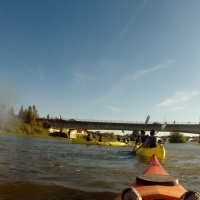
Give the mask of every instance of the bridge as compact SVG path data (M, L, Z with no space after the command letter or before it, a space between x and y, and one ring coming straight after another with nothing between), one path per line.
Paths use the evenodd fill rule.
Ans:
M45 122L49 122L52 127L61 128L65 128L77 130L120 130L127 131L140 130L144 128L144 122L136 122L116 121L99 121L83 120L67 119L69 120L59 119L49 119L39 118L38 121ZM167 123L167 124L166 128L161 132L176 132L187 133L200 134L200 124L198 123L191 123L187 122L189 123ZM155 129L156 131L160 131L162 124L163 123L151 123L151 122L146 125L145 130L150 131L150 130Z

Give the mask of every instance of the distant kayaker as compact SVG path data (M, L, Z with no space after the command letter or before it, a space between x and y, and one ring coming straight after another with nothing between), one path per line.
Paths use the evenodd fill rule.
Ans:
M149 149L150 148L158 147L157 146L157 138L155 136L155 131L153 128L150 132L150 136L149 136L147 141Z
M127 141L125 136L122 140L125 144Z
M143 129L139 132L141 132L141 136L140 141L142 143L142 147L147 147L147 143L146 143L149 136L150 135L146 135L146 133L145 129Z
M90 134L89 132L86 139L88 141L92 141Z
M118 134L117 139L120 143L121 140L119 135Z
M136 139L136 144L140 144L139 143L141 139L140 140L141 136L141 133L139 133Z
M103 135L99 133L98 135L99 137L98 141L101 142L103 141Z
M127 137L127 145L130 141L130 137Z

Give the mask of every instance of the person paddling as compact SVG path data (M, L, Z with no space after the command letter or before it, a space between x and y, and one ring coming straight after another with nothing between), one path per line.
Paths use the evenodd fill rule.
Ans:
M150 148L158 147L157 146L157 139L155 135L155 131L153 128L150 132L150 136L149 136L147 141L149 149Z
M142 147L147 147L147 140L149 136L150 135L146 135L146 133L145 129L143 129L139 132L141 132L141 136L140 141L142 143Z
M103 135L99 133L98 135L99 137L98 141L101 142L103 141Z
M86 141L92 141L90 134L89 132L86 139Z
M135 144L139 144L139 143L141 139L140 140L141 136L141 133L139 133L137 137L135 142L137 143Z
M120 143L121 140L119 135L118 134L117 139Z

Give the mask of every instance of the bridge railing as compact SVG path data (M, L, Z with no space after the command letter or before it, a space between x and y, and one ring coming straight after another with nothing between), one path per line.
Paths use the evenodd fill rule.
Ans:
M87 119L80 119L72 118L74 119L70 118L62 118L62 120L71 121L75 121L90 122L95 122L110 123L119 123L134 124L142 124L145 122L143 121L135 121L119 120L103 120ZM184 125L182 124L187 125L187 124L190 125L194 124L192 125L199 124L200 126L200 122L177 122L171 121L167 121L166 120L167 124L173 125L172 124ZM149 124L162 124L166 121L161 122L159 121L154 122L156 121L149 121L148 125ZM52 117L51 119L53 119Z

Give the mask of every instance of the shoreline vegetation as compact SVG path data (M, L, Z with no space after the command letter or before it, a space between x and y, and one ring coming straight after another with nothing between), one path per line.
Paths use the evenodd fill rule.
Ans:
M35 105L31 106L30 106L26 109L24 109L22 105L17 116L14 112L14 109L11 105L11 107L6 113L6 106L4 105L0 105L0 133L4 133L22 136L29 136L34 137L49 138L70 139L69 137L69 133L62 132L62 128L59 132L50 133L49 130L51 127L51 125L48 120L49 118L49 114L47 115L47 119L41 122L36 119L40 117L39 116L38 111ZM98 134L101 132L86 131L85 134L76 134L76 137L81 139L85 139L88 132L90 133L92 138L95 140L99 139L98 138ZM107 132L105 133L100 133L102 134L105 141L116 141L118 136L114 133L113 132L109 133ZM122 140L129 136L129 134L121 136Z
M70 139L67 134L60 132L49 133L48 129L52 126L47 122L43 123L39 122L37 122L33 125L28 124L22 121L15 116L11 116L7 114L6 115L2 115L0 118L0 133L2 133L20 136L26 136L44 138L48 138L65 139L69 140ZM76 138L83 139L85 140L88 133L89 132L90 133L93 140L98 140L98 136L99 132L88 131L82 134L78 133L76 134ZM116 141L118 136L114 134L116 133L111 132L107 132L105 133L100 133L102 134L105 141ZM125 138L125 135L123 138L121 135L121 139Z
M68 134L62 132L62 130L59 132L50 133L48 128L51 128L51 124L47 121L49 120L45 120L42 122L38 122L35 117L35 119L29 123L24 119L20 119L19 117L13 115L7 114L2 114L4 115L0 115L0 133L2 133L20 136L26 136L44 138L50 138L65 139L69 140L70 139ZM81 134L77 133L75 137L82 139L86 139L87 134L88 132L90 133L93 140L98 140L98 133L100 132L87 131L87 132ZM113 141L117 140L117 135L111 132L112 133L100 133L102 134L105 141Z
M43 122L38 122L36 119L34 123L29 124L23 120L22 120L15 116L9 114L5 114L0 116L0 133L11 134L11 135L22 136L26 136L42 138L51 138L68 140L72 138L69 138L68 134L62 132L62 130L59 132L50 133L48 129L52 127L51 126L47 120ZM98 134L101 132L95 131L97 132L92 131L88 131L84 133L77 133L75 137L81 139L85 140L88 133L90 133L92 139L94 140L98 140ZM106 133L101 133L103 136L103 140L106 141L117 141L117 137L119 136L112 132L104 132ZM121 136L120 137L122 141L126 138L124 137L128 137L130 136L128 133L127 135Z

